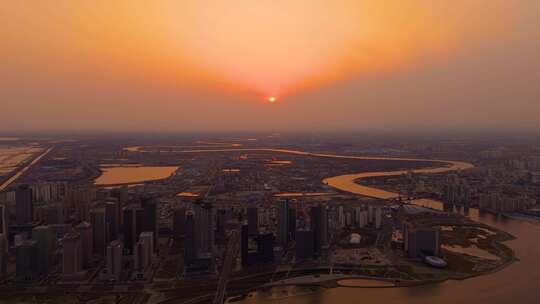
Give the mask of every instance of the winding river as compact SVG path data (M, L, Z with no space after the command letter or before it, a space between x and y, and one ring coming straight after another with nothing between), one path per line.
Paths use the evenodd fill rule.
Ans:
M424 304L485 303L495 304L520 303L540 303L540 293L536 290L540 285L540 226L526 222L507 218L487 213L471 208L466 215L473 220L495 227L513 234L518 239L505 243L514 250L519 261L496 273L460 281L447 281L443 283L416 287L380 289L376 288L371 289L335 288L311 293L279 300L275 300L262 292L256 294L240 302L245 303L290 303L294 304L315 303L354 303L385 304L418 303ZM453 161L399 158L346 156L338 155L315 153L281 149L264 149L234 149L192 150L176 151L182 153L221 152L254 151L266 151L308 156L368 160L430 161L442 165L437 167L416 169L412 171L418 173L440 173L459 169L463 170L473 167L470 163ZM398 194L357 184L358 179L377 176L391 176L403 174L407 171L389 171L387 172L368 172L356 174L351 174L328 178L323 181L329 185L340 190L371 197L382 198L392 198L398 196ZM430 200L420 200L414 203L442 210L442 203Z

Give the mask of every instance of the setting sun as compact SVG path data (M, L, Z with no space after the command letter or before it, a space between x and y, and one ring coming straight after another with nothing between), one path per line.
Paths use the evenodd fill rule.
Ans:
M24 121L24 128L49 129L77 128L107 130L114 127L127 131L145 128L168 130L274 129L278 126L299 129L327 128L331 129L373 127L384 121L384 128L403 126L425 128L429 121L440 122L442 127L499 125L502 121L511 128L524 127L538 128L537 115L540 106L534 86L528 84L537 82L539 21L534 13L540 10L540 1L474 0L451 1L303 0L249 1L243 0L123 1L99 1L42 0L38 1L3 1L0 33L0 134ZM412 120L398 108L403 105L416 112L417 119ZM493 72L487 75L481 74L482 68L491 64ZM492 111L499 119L489 120L486 111ZM510 66L509 58L516 58L518 65ZM437 81L441 83L436 89L426 89ZM485 83L494 85L492 89L483 89ZM493 105L504 106L504 110L495 109ZM439 121L442 112L445 120Z

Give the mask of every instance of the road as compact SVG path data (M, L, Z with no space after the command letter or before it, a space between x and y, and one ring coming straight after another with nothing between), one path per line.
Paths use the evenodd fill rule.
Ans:
M2 184L0 186L0 191L4 190L5 189L14 182L27 171L34 165L38 162L51 151L54 147L51 147L47 149L41 154L35 158L27 165L21 169L15 174L7 180Z
M239 234L237 230L232 230L228 243L225 257L223 266L219 280L217 290L213 302L215 304L221 304L224 302L228 281L233 268L233 265L239 250L238 244L240 240Z

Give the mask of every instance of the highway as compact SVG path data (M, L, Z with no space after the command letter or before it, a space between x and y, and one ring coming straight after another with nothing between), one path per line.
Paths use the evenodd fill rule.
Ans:
M34 165L38 162L51 151L54 147L51 147L47 149L41 154L35 158L27 165L21 169L2 184L0 186L0 191L4 190L5 189L14 182L27 171Z

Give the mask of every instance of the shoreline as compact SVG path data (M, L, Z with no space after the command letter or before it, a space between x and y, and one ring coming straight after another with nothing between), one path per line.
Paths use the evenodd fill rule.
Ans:
M322 182L340 192L378 199L394 199L400 197L401 194L365 185L360 184L361 180L366 178L388 176L395 176L411 172L419 174L426 173L443 173L458 170L467 170L475 166L467 162L424 159L404 159L394 158L394 160L427 161L446 164L441 167L431 166L408 170L402 170L382 172L368 172L353 174L349 174L325 178ZM461 281L477 277L489 275L501 271L518 260L513 249L503 244L503 243L517 238L508 233L485 224L474 221L469 226L487 228L496 231L498 235L503 235L503 239L498 241L492 241L492 246L499 248L499 253L503 251L508 251L508 255L500 258L504 259L501 264L485 271L460 275L453 274L448 274L436 279L413 281L409 281L405 284L390 286L352 286L340 285L339 282L344 278L333 279L324 282L327 283L332 283L336 286L323 286L320 284L282 284L278 286L314 286L326 288L396 288L411 287L434 284L443 283L450 280ZM303 152L308 155L322 157L331 157L355 159L381 159L376 157L372 158L368 157L338 156L324 154ZM251 292L263 289L272 288L268 286L255 287ZM375 277L364 277L363 280L381 280ZM277 152L290 152L290 150L278 150ZM352 186L354 190L348 189L343 186ZM342 183L344 179L346 183Z

